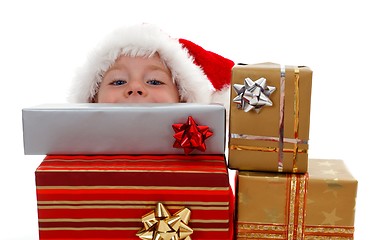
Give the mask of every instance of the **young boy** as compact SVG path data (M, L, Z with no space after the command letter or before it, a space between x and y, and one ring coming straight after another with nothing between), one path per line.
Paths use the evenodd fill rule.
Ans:
M88 61L78 73L74 80L70 97L70 102L113 103L135 103L154 102L175 103L179 102L200 103L222 103L228 108L229 101L229 86L231 78L231 72L234 62L215 53L206 50L188 40L172 38L154 25L145 24L119 29L108 36L104 41L89 57Z

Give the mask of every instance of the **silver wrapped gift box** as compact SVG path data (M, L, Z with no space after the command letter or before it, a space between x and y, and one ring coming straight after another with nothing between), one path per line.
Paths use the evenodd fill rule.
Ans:
M194 149L189 154L224 154L225 148L225 109L222 105L212 104L208 105L183 103L171 104L111 104L82 103L78 104L48 104L22 109L24 146L25 155L81 154L185 154L184 148L177 148L173 147L176 140L173 136L176 132L171 125L178 124L186 124L188 117L192 117L198 126L208 126L213 135L205 139L204 143L206 150Z

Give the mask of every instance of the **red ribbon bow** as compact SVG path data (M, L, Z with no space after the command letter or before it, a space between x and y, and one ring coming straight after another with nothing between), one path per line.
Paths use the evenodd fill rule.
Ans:
M213 132L209 131L209 126L200 126L196 124L193 118L189 116L185 124L173 124L172 126L175 132L174 137L176 140L173 146L175 148L183 148L186 155L193 151L195 149L197 149L204 152L206 149L205 140L213 135Z

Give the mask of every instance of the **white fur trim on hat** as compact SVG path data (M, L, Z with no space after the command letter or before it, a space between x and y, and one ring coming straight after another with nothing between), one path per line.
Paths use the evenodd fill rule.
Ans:
M170 70L179 90L181 102L211 103L211 96L215 89L208 78L200 67L195 64L193 57L189 55L188 51L179 43L178 39L172 38L157 27L150 24L143 24L135 26L119 29L110 34L99 47L92 52L84 66L78 71L76 76L73 80L72 87L69 98L69 102L91 102L97 93L103 75L111 66L120 55L135 56L150 56L157 52Z

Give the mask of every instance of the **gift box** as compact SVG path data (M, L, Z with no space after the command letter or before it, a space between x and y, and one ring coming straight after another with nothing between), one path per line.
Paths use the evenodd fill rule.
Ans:
M229 167L234 169L258 171L287 172L296 172L303 173L307 171L310 111L312 72L308 67L295 66L287 66L271 63L264 63L251 65L236 65L232 71L232 85L230 111Z
M225 160L223 155L141 155L133 156L129 155L103 156L57 156L47 156L36 170L36 184L40 239L71 239L107 239L140 239L140 235L144 234L145 239L160 239L151 237L166 228L170 230L163 234L184 234L180 239L209 239L213 240L233 238L234 194L229 184L229 178ZM164 213L166 218L157 217L159 212ZM191 214L180 214L189 210ZM177 216L181 217L177 226ZM157 208L161 204L165 207Z
M318 239L353 239L355 206L357 187L357 180L353 178L342 161L338 160L310 159L308 173L304 174L284 173L267 173L244 171L239 171L238 178L237 223L236 229L237 239Z
M224 154L225 142L225 108L221 105L214 104L210 105L181 103L171 104L83 104L48 104L22 109L23 125L24 149L25 154L48 155L67 155L130 154Z

